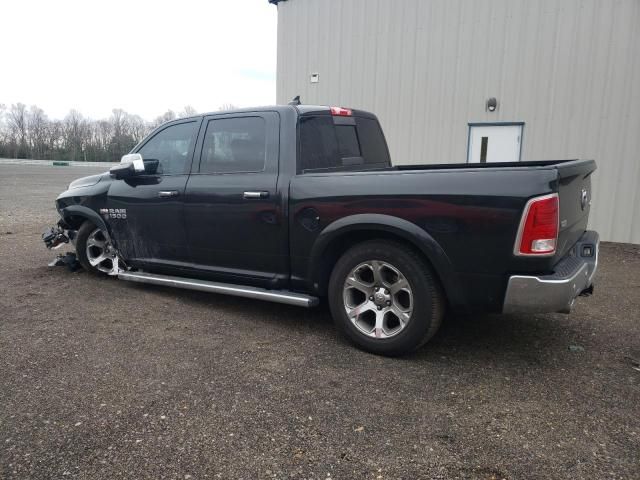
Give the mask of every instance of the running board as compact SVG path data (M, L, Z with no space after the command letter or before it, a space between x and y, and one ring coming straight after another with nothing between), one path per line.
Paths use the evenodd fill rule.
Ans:
M120 272L117 277L123 280L186 289L217 293L281 303L309 308L318 305L319 298L299 293L282 290L271 290L255 287L237 285L194 279L139 272Z

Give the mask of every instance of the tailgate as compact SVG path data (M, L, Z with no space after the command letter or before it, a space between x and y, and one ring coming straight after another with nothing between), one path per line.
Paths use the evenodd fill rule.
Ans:
M594 160L580 160L560 164L556 167L558 172L559 218L560 216L557 258L561 258L570 250L587 228L588 219L591 202L591 175L597 168Z

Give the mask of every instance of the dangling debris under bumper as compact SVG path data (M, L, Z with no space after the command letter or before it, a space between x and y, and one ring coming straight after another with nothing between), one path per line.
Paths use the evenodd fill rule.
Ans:
M75 239L78 231L66 228L66 224L61 219L56 226L48 228L42 235L42 239L48 249L58 249L64 244L71 242L75 245Z

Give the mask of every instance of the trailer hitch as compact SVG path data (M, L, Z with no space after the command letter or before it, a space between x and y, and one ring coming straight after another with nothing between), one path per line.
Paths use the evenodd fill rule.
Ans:
M593 284L588 287L580 292L579 296L587 297L592 295L594 290L594 288Z

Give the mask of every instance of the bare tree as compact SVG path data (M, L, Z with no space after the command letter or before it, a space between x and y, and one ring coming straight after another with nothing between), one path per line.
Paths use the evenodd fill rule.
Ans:
M53 159L91 161L117 161L147 135L151 129L168 121L179 118L174 111L168 110L151 122L147 122L138 115L130 114L122 109L114 109L108 119L97 120L86 119L79 111L71 110L63 120L50 120L42 109L35 105L28 107L20 102L8 107L0 103L0 157ZM196 110L191 106L187 106L180 112L179 117L196 115Z
M107 151L113 134L113 125L107 120L102 120L97 122L95 136L96 134L96 141L100 149Z
M63 134L64 130L62 121L58 120L53 120L55 121L50 122L46 131L46 140L48 156L51 158L59 158L57 154L63 150L64 146Z
M27 116L27 130L28 142L31 153L30 157L39 158L45 158L47 130L49 122L46 115L42 109L32 104Z
M133 146L133 142L129 134L129 125L127 113L121 109L113 109L110 121L113 127L113 134L111 139L109 151L113 160L116 160Z
M128 115L128 122L130 130L130 134L133 140L137 143L141 141L146 135L149 131L149 126L140 116L136 115Z
M13 104L12 105L7 114L7 120L10 137L10 140L14 149L14 158L26 158L27 154L27 147L26 143L27 135L27 124L26 105L21 103Z
M175 119L177 118L176 113L171 110L167 110L165 113L157 117L156 118L152 123L152 125L154 128L162 124Z
M238 108L236 105L229 103L225 103L227 104L224 104L219 107L219 111L227 111L234 110Z
M178 118L190 117L193 116L197 115L197 111L193 106L189 105L188 105L184 107L184 109L178 114Z
M8 156L9 154L5 149L7 148L9 141L9 135L7 126L5 122L5 115L6 107L4 104L0 104L0 157L4 156Z
M85 138L87 129L86 127L86 123L82 115L77 110L71 110L64 120L63 125L63 136L66 149L70 157L69 160L81 161L86 159L84 155Z

